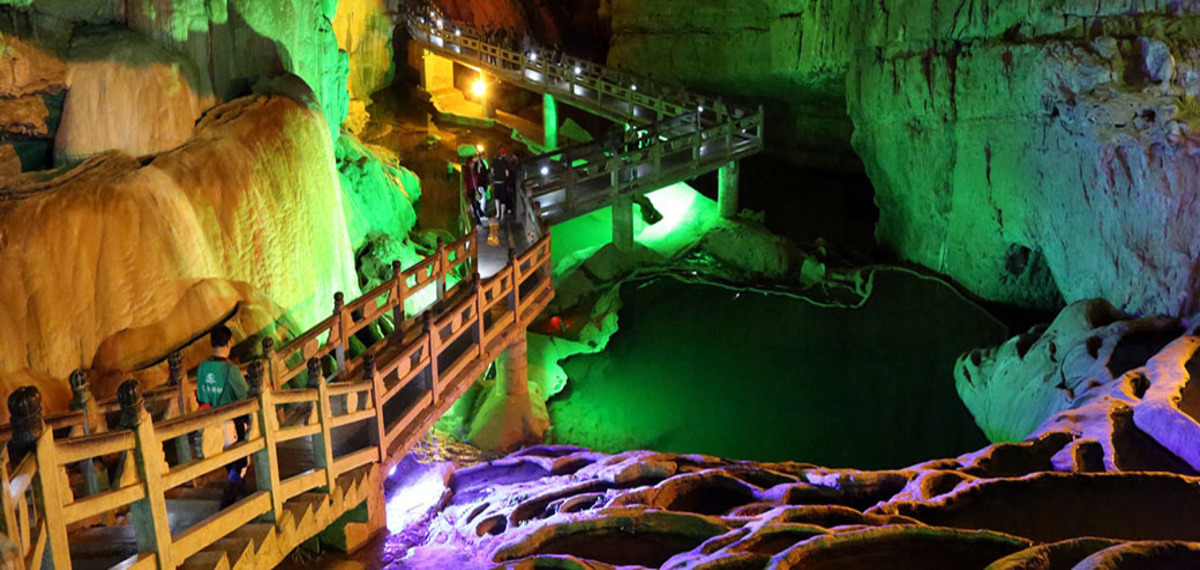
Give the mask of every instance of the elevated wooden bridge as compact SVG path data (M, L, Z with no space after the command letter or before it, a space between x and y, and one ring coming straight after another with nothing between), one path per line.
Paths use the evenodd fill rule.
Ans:
M388 471L506 348L524 342L526 328L552 299L549 234L486 278L478 276L478 237L472 233L404 272L396 264L392 279L348 304L337 294L331 316L280 348L265 339L259 357L242 364L253 397L227 406L197 412L194 379L183 371L178 353L170 359L171 379L168 385L141 392L135 380L122 384L117 400L98 402L91 398L82 372L71 376L76 398L70 412L44 416L36 388L21 388L8 398L12 423L3 430L8 443L0 454L0 523L17 548L19 568L157 568L232 569L273 567L297 546L333 532L345 541L363 540L383 525L383 481ZM249 495L227 508L218 509L224 466L250 457ZM246 440L225 447L228 424L245 417L252 419ZM405 310L406 301L436 296L429 308ZM392 332L380 341L367 333L388 321ZM219 473L216 488L204 482Z
M763 108L749 109L693 93L536 46L516 51L488 42L478 30L449 20L437 9L425 3L402 16L414 42L425 51L421 78L427 92L435 89L432 83L453 84L453 74L438 69L437 60L448 60L476 69L485 77L494 78L546 96L546 132L556 132L555 99L630 127L617 135L594 143L559 148L521 163L524 192L540 207L540 219L549 226L609 205L614 206L614 238L619 246L632 245L632 197L719 169L721 214L729 217L737 214L738 160L763 151ZM557 140L547 140L547 146L557 147Z

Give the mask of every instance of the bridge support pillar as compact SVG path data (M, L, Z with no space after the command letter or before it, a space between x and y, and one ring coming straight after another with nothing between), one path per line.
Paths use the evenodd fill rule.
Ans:
M497 360L497 381L486 394L483 403L471 424L467 440L486 451L506 451L523 444L539 442L549 427L548 415L544 402L531 395L528 384L527 336L522 330L517 337L503 352Z
M558 146L558 120L557 103L553 95L547 93L543 95L544 105L544 145L547 151L557 150Z
M612 205L613 235L612 240L617 249L624 252L632 251L634 242L633 202L632 197L628 196L619 196L615 198Z
M721 167L718 174L718 195L719 211L722 218L730 219L736 217L739 211L738 199L740 162L735 160Z
M421 75L421 87L427 93L432 95L440 91L454 90L454 64L452 60L437 55L425 49L422 56Z

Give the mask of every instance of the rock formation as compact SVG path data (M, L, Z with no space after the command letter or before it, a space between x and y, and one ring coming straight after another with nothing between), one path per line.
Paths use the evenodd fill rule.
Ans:
M118 150L136 157L150 155L176 148L188 140L201 114L215 103L213 97L200 97L201 79L192 62L168 52L140 34L128 31L81 35L73 39L68 58L67 92L55 141L55 164L69 165L111 150Z
M358 294L355 255L373 240L396 242L399 253L389 258L412 262L416 252L406 236L417 220L413 205L420 195L419 181L392 155L338 133L349 102L347 54L339 51L333 24L338 3L321 0L254 1L158 0L132 3L112 1L0 0L0 259L6 268L0 287L0 395L23 383L40 383L50 410L63 408L67 373L81 367L100 375L91 384L100 397L110 394L121 374L143 375L143 385L154 385L163 375L145 368L230 317L238 339L268 335L284 338L328 315L334 291ZM355 54L354 88L364 99L390 81L390 24L383 1L347 0L337 31ZM204 356L204 346L194 345L183 354L188 367Z
M848 568L1007 568L1190 567L1200 563L1200 534L1194 529L1200 501L1200 414L1189 389L1191 371L1200 360L1200 337L1182 336L1142 363L1051 417L1032 437L1018 443L999 443L965 455L887 471L830 469L802 463L756 463L693 455L630 452L609 456L574 447L532 447L502 459L457 470L433 515L408 529L420 537L396 567L439 565L579 568ZM1097 319L1114 316L1110 306L1098 303L1067 311L1045 334L1066 340L1074 329L1100 330L1106 344L1119 336ZM1117 321L1107 325L1126 323L1126 342L1153 329L1141 321ZM1108 366L1130 353L1109 349L1104 354ZM1068 327L1073 320L1085 321L1086 327Z
M120 152L105 153L70 170L28 174L0 185L0 194L15 193L26 198L0 202L0 263L6 270L0 285L0 373L29 369L64 379L74 368L100 366L129 371L183 344L236 310L252 317L240 333L250 336L286 317L303 328L326 316L336 290L355 297L357 284L332 149L322 115L284 96L262 96L238 100L208 112L191 139L179 149L141 161Z
M860 159L875 186L879 210L878 239L903 257L950 276L986 299L1044 308L1100 296L1135 314L1187 314L1197 309L1194 253L1200 244L1195 227L1196 145L1190 132L1196 106L1198 54L1188 39L1196 34L1199 7L1189 2L1149 3L1130 1L1033 3L1016 0L838 2L830 0L742 3L614 0L612 7L613 40L608 63L716 92L765 102L772 147L807 165L853 166Z

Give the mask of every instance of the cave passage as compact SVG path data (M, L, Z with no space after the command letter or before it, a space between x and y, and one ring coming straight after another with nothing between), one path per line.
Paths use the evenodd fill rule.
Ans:
M606 451L646 449L769 461L791 460L831 466L899 467L934 458L953 456L987 444L955 392L952 368L957 355L970 349L1003 341L1004 328L944 284L900 271L882 270L876 274L874 294L861 309L827 309L793 298L662 279L623 286L619 330L600 354L572 357L563 364L570 378L567 390L549 403L555 441Z

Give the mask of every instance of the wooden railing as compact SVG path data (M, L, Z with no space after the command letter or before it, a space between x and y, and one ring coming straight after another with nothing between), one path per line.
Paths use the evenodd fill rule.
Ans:
M455 272L477 266L474 234L454 243L406 271L395 270L392 279L348 304L337 294L332 316L277 350L264 340L262 356L243 365L252 394L249 399L212 409L188 412L156 421L149 411L164 400L174 406L180 388L173 386L140 394L135 379L123 383L115 407L94 403L54 424L41 413L40 393L28 386L10 395L11 439L0 455L0 521L20 553L24 568L71 568L70 532L127 512L137 538L137 551L119 567L175 568L249 522L269 522L286 531L291 543L312 537L324 528L306 528L302 508L289 508L290 502L328 495L345 486L338 482L373 464L396 462L507 346L513 342L553 298L548 234L486 281L476 274L447 287ZM204 475L248 458L255 472L252 494L186 528L172 528L171 496ZM396 322L392 333L360 354L351 354L351 338L389 316ZM429 288L435 290L433 305L415 318L408 317L403 304ZM227 423L249 419L246 438L226 448ZM95 471L105 465L115 466L114 474L104 486ZM297 458L294 443L306 439L312 456ZM304 469L284 469L300 460ZM323 361L336 368L326 375ZM285 458L279 447L291 445Z
M731 104L580 59L535 46L524 52L489 44L475 28L449 20L430 4L422 3L403 16L414 40L434 53L476 67L503 80L537 92L548 93L594 113L635 126L614 140L571 146L522 162L522 188L541 208L540 218L550 226L610 204L617 196L641 194L712 171L763 150L764 111L760 105L756 110Z

